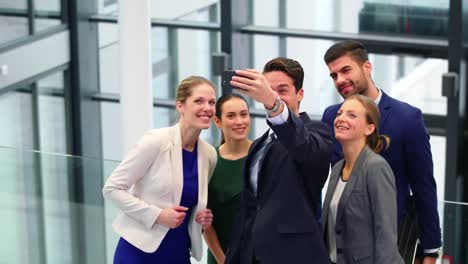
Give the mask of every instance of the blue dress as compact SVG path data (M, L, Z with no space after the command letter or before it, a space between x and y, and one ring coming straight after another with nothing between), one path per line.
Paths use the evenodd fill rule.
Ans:
M192 152L183 150L183 177L184 177L181 201L180 205L189 208L182 224L177 229L170 229L156 251L152 253L146 253L135 247L121 237L119 240L114 257L114 264L142 264L146 263L169 264L190 264L190 250L191 244L188 229L188 225L192 212L193 207L198 203L198 177L197 154L197 145Z

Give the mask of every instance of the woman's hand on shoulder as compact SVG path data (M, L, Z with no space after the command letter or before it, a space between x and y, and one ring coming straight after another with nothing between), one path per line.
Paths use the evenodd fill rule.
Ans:
M204 229L207 227L211 226L213 218L213 215L210 209L206 208L207 209L203 209L197 212L196 217L196 219L195 219L198 224L202 225L203 230Z
M167 208L163 209L156 220L156 224L160 224L174 229L180 226L184 220L186 215L187 207L180 206L176 206L172 208Z

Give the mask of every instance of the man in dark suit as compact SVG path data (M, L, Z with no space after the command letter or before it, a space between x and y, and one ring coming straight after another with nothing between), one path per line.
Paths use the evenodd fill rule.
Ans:
M356 41L344 41L335 44L328 49L324 57L326 63L337 90L342 97L346 98L354 94L362 94L374 100L379 107L381 117L379 133L389 136L391 141L388 149L381 154L391 166L395 176L397 192L398 219L401 229L401 221L405 215L411 191L415 202L418 219L419 236L421 248L418 254L420 263L428 264L435 263L441 244L441 234L437 206L437 198L436 185L433 175L433 164L428 134L423 121L422 113L419 109L391 97L375 86L371 77L372 66L368 59L367 52L362 44ZM337 104L328 107L324 112L322 120L333 128L333 121L341 104ZM332 157L332 165L341 159L343 155L340 144L334 139L334 149ZM405 238L400 237L399 242Z
M306 113L299 113L299 106L304 94L302 87L304 73L300 64L296 61L285 58L278 58L267 63L262 74L254 70L236 71L237 76L232 78L231 84L238 88L239 92L248 96L260 103L264 104L270 129L252 144L244 166L244 184L242 194L241 209L233 231L233 237L226 256L226 263L255 263L282 264L286 263L305 264L315 263L320 264L329 263L329 257L323 241L323 236L313 214L320 197L321 190L328 176L332 142L331 135L328 127L320 121L312 121Z

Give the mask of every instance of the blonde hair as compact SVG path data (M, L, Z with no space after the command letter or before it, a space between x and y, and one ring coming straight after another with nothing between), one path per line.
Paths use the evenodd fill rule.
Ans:
M361 103L361 105L365 108L366 116L366 120L368 124L374 124L375 126L373 133L367 136L366 143L374 152L379 153L383 150L387 149L390 144L390 138L385 135L380 135L379 132L380 114L379 109L373 100L365 96L359 94L355 94L347 98L345 101L351 100L355 100Z
M192 96L192 92L194 87L202 84L206 84L210 86L215 90L215 85L209 80L203 77L199 76L189 76L181 81L178 86L177 88L176 97L176 101L179 101L184 104L188 97Z

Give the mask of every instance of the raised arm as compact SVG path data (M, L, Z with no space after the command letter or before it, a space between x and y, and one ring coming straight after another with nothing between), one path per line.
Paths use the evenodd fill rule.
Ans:
M279 141L287 148L289 154L293 156L294 159L300 163L310 161L310 157L319 153L328 158L332 150L332 144L331 133L328 127L323 122L315 122L314 125L309 124L305 124L301 118L289 112L289 117L285 123L278 125L272 125L270 122L268 123L277 136Z

